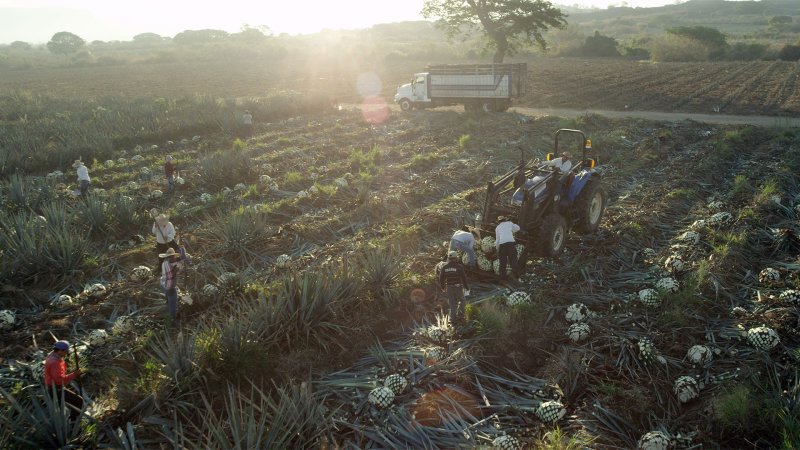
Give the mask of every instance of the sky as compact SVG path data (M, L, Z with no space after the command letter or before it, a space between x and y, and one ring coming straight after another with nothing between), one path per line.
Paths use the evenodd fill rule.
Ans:
M150 31L169 38L182 31L211 28L234 32L240 31L244 25L255 26L266 26L275 34L287 33L292 35L314 33L324 29L346 29L367 28L375 24L419 20L424 20L420 14L424 0L226 0L222 1L170 0L0 0L0 43L23 41L31 43L45 43L58 31L69 31L88 41L130 40L137 34ZM677 0L555 0L555 4L579 5L583 7L605 8L610 5L637 7L650 7L674 4Z

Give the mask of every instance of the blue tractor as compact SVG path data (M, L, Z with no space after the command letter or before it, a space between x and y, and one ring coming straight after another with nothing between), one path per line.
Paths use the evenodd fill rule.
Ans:
M523 270L530 255L555 257L562 253L570 229L585 235L596 231L603 216L607 198L601 183L602 177L595 169L595 161L587 153L591 152L591 143L582 131L570 129L559 129L555 134L554 153L548 153L546 161L541 162L537 159L526 162L523 158L517 167L488 184L479 230L482 236L494 236L498 216L505 216L521 227L514 239L525 247L518 256L518 267ZM560 143L567 135L578 142L579 147L574 156L560 147Z

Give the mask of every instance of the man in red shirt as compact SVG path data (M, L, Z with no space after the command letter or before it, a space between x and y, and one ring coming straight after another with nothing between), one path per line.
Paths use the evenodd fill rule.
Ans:
M68 387L68 383L75 379L81 373L78 369L67 375L66 368L66 363L65 358L69 355L70 345L67 341L60 340L55 343L53 350L46 359L44 366L44 382L48 392L55 395L54 399L59 399L63 396L65 402L73 407L70 410L70 419L74 421L79 416L84 404L83 398L72 391Z
M168 183L168 191L171 195L174 191L175 185L175 177L177 169L176 165L173 162L173 157L167 154L166 159L164 166L165 175Z

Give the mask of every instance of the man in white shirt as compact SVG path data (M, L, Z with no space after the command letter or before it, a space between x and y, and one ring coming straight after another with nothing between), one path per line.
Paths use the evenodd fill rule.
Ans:
M507 268L509 265L513 273L517 269L517 259L516 244L513 233L520 231L520 227L505 216L499 216L497 225L495 231L495 238L498 251L499 265L499 273L501 281L507 279Z
M242 116L243 128L244 137L248 137L248 138L252 135L253 127L252 116L249 110L246 110Z
M90 179L88 169L81 160L76 160L72 167L76 169L77 176L79 184L79 188L81 196L85 196L88 192L90 184Z
M544 166L554 167L558 168L561 173L565 173L569 172L572 167L571 154L565 150L561 155L562 156L549 161L545 161L541 164Z

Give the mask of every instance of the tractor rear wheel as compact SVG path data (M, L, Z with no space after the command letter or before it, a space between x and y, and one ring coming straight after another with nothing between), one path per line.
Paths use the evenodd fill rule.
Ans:
M600 183L600 177L592 177L586 184L579 195L575 203L574 208L575 216L576 220L575 225L575 230L582 234L588 234L596 231L602 218L607 200L607 196Z
M544 217L543 222L536 237L538 248L538 253L543 256L555 257L561 254L566 244L568 230L566 221L564 217L557 213L551 213Z

